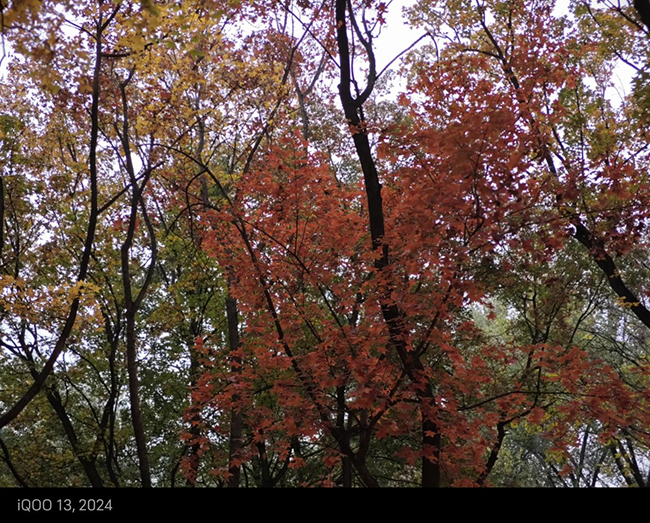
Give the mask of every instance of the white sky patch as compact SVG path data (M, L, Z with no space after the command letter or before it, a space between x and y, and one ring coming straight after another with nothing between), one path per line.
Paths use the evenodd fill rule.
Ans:
M137 175L141 170L143 165L142 161L138 155L134 153L131 153L131 159L135 174Z
M632 82L636 73L634 69L620 60L613 72L612 78L613 82L612 87L608 88L606 92L606 96L611 102L614 107L620 106L630 94L632 90Z
M391 3L385 16L386 23L382 29L380 35L374 40L376 52L378 72L380 71L392 60L403 51L413 44L422 34L421 29L419 32L408 25L406 17L402 10L415 4L415 0L396 0Z
M385 24L373 41L373 46L375 54L377 74L399 69L402 58L407 54L406 52L418 39L424 35L422 28L416 29L409 25L404 10L413 6L417 0L394 0L389 6L385 18ZM391 89L392 95L406 90L406 79L402 77L394 77ZM415 47L423 42L421 40ZM390 98L391 94L386 93Z
M556 0L554 8L552 13L555 17L564 16L570 12L570 0Z

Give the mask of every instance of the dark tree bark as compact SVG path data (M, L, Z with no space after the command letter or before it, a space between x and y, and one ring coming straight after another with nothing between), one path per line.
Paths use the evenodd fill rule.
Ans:
M100 79L102 60L103 33L113 20L122 5L118 4L106 19L100 15L95 28L95 63L93 75L91 108L90 112L91 126L88 164L90 176L90 210L88 224L77 280L82 283L86 280L95 238L98 216L97 159L97 150L99 131L99 111ZM15 419L40 391L51 373L58 358L65 348L75 323L80 304L80 298L75 298L72 302L63 327L51 354L32 385L17 402L14 406L0 416L0 429Z
M369 222L373 250L381 253L374 266L379 272L390 265L389 247L383 240L385 233L383 205L380 182L363 117L363 103L371 94L376 80L375 61L370 39L365 40L356 27L357 34L367 52L370 64L367 85L364 91L354 97L352 93L352 68L346 20L346 12L349 3L345 0L336 0L335 18L340 64L340 75L339 94L346 119L349 125L357 154L362 169L367 198ZM381 311L389 332L391 346L395 349L411 381L418 389L422 418L422 445L424 455L422 459L422 487L440 487L440 469L441 435L432 413L435 403L435 396L420 359L409 354L406 347L407 334L404 327L403 313L390 299L391 291L390 287L385 290L381 303Z
M10 470L15 479L20 486L25 488L29 488L29 486L25 480L15 467L10 457L9 451L6 445L2 439L0 439L0 448L4 454L0 458L3 460Z
M152 487L147 448L140 401L137 362L136 320L139 309L152 281L157 255L157 244L155 232L149 219L143 195L147 183L152 173L153 167L149 165L139 185L131 158L130 135L126 89L135 70L131 70L128 77L120 85L123 118L121 134L116 127L122 143L126 169L129 176L131 188L131 205L129 221L126 237L121 247L121 265L125 304L126 338L127 372L128 376L132 421L136 443L142 487ZM144 282L134 298L130 265L130 252L134 239L138 214L138 208L145 223L149 238L151 253L151 260L147 270Z
M650 329L650 311L643 305L635 294L630 290L622 279L613 258L606 252L602 241L598 240L578 219L574 223L575 230L574 237L583 245L587 248L591 257L607 277L609 284L612 289L621 300L635 315L646 327Z
M188 467L186 474L186 483L188 487L195 487L197 479L200 459L199 455L200 445L197 441L200 436L200 417L197 411L192 410L194 400L190 399L190 407L192 414L189 420L189 427L188 431L190 438L184 452L188 455L184 458ZM190 390L193 390L197 386L201 370L201 363L196 349L193 345L200 332L198 322L192 321L190 325L189 334L191 338L188 341L190 364L189 376L190 380Z
M650 30L650 0L634 0L634 7L642 21L645 26Z
M118 394L118 380L115 362L119 344L121 328L121 317L119 309L117 309L117 320L114 329L107 316L105 322L107 337L110 344L110 351L108 359L110 376L110 381L109 398L105 406L102 421L101 437L104 438L106 428L108 428L108 440L105 444L106 449L107 467L108 474L111 481L115 487L120 487L120 482L115 467L117 463L117 457L115 454L115 424L116 420L115 411L115 405Z
M231 372L235 378L241 374L242 368L242 361L239 355L238 351L240 347L239 330L239 323L237 301L232 295L231 290L234 281L234 275L231 269L228 275L228 295L226 299L226 311L228 331L228 336L231 365ZM235 406L231 410L231 422L229 440L229 460L230 466L229 471L230 475L227 482L228 488L238 488L240 483L241 469L239 465L234 465L233 460L237 459L242 446L243 416L241 410ZM233 395L233 402L237 404L238 396Z
M96 460L85 455L83 450L80 445L76 431L68 414L64 406L60 395L56 389L49 386L46 395L49 403L55 411L61 422L73 452L84 470L92 487L100 488L105 486L100 474L96 466Z

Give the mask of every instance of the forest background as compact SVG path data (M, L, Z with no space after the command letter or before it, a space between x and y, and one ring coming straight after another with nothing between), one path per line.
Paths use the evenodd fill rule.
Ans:
M14 1L0 0L3 70L0 99L0 486L247 486L638 486L650 486L650 386L647 228L650 211L649 108L650 4L646 1L574 1L559 11L551 0L420 0L403 12L414 41L387 58L374 52L391 21L385 1L357 0ZM629 92L616 92L621 63L634 76Z

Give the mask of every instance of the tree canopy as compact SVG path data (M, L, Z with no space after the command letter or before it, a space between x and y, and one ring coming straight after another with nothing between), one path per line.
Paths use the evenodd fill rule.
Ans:
M2 47L0 105L0 486L334 487L459 486L650 486L650 175L650 4L645 0L418 0L402 10L380 0L82 0L0 0ZM403 46L381 44L394 24L411 40Z

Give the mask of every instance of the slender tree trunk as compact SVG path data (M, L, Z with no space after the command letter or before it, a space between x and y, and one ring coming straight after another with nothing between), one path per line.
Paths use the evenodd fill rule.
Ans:
M130 397L130 401L132 420L141 476L142 487L152 487L151 480L148 455L141 411L137 365L136 335L135 332L135 311L127 311L126 326L126 341L127 367Z
M390 265L389 247L383 240L385 235L383 205L380 182L363 117L362 105L372 91L376 78L374 70L374 56L369 41L364 43L370 62L368 84L363 92L354 98L351 91L352 80L351 73L352 68L346 21L347 0L336 0L335 20L337 29L337 39L340 61L340 76L339 93L345 116L350 127L358 158L362 169L367 198L370 230L373 250L382 253L375 263L375 267L379 272ZM407 333L404 328L402 311L390 301L391 289L387 288L381 301L382 314L389 331L390 340L411 380L423 392L418 392L422 416L422 444L424 456L422 460L422 487L438 487L440 483L440 433L432 412L435 401L433 390L426 376L420 359L409 354L406 348Z
M349 431L345 431L345 409L346 405L345 398L345 386L337 386L337 426L344 439L342 447L349 448ZM343 454L341 458L341 464L342 474L341 483L344 488L350 488L352 485L352 465L350 456Z
M239 324L239 317L237 301L232 294L232 289L235 283L235 277L233 269L229 267L227 277L226 315L230 358L230 372L236 381L242 370L242 361L238 353L240 347ZM236 405L231 409L230 418L229 455L229 476L226 484L228 488L239 488L241 475L241 467L232 463L237 458L242 447L243 418L241 410ZM198 161L202 163L202 154L205 143L205 125L203 119L198 118L198 141L196 155ZM203 204L207 209L211 208L206 175L201 175L201 197ZM239 397L236 393L233 397L233 403L237 403Z
M189 427L188 432L190 436L186 449L187 455L185 463L187 464L186 479L186 486L195 488L197 479L199 466L199 454L200 446L197 441L200 436L200 416L193 408L194 401L190 398L190 411L192 414L189 420ZM201 365L199 359L196 349L192 344L198 335L195 331L195 325L192 325L190 331L193 338L189 344L190 372L190 390L194 390L198 383Z
M497 439L493 445L484 470L478 478L477 483L480 487L484 486L487 479L490 473L497 461L502 444L506 434L505 429L506 424L503 420L497 423Z
M194 408L194 400L190 397L190 411L192 415L189 420L190 425L188 430L190 437L186 448L188 453L186 460L187 466L186 481L187 487L195 487L200 463L200 457L199 453L200 447L198 440L200 436L200 415ZM195 341L201 333L201 325L193 319L190 323L190 335L192 339L188 341L190 364L190 390L194 390L198 383L202 366L200 356L195 349ZM205 126L203 118L197 117L198 129L198 142L196 152L196 157L201 163L205 140ZM205 207L209 208L209 195L206 177L199 168L197 173L200 177L201 191L201 198ZM200 94L196 101L196 111L200 110Z
M88 459L80 447L77 435L71 420L66 411L58 391L54 388L48 387L46 395L49 403L55 411L61 422L73 452L81 465L92 487L99 488L104 487L103 481L97 469L96 464L94 459Z
M238 352L240 347L238 314L237 301L231 294L231 290L234 278L233 271L229 269L228 280L228 295L226 299L226 309L231 366L230 371L234 378L236 383L242 369L242 361ZM230 466L229 471L230 475L227 482L228 488L238 488L240 483L240 465L233 465L233 461L238 458L242 445L242 439L243 419L241 409L236 405L239 398L236 393L233 397L234 406L231 409L231 419L229 449L229 460Z
M121 264L126 314L126 350L131 412L142 483L142 487L152 487L151 477L140 403L137 363L137 344L135 323L138 311L152 281L157 255L157 239L148 215L143 195L144 190L152 174L152 166L146 170L139 186L131 156L129 116L129 109L126 91L136 69L131 69L126 79L119 84L122 102L122 124L121 135L118 131L124 154L124 161L131 185L131 206L127 233L121 248ZM143 283L135 298L130 267L130 251L134 240L138 215L138 208L140 208L140 214L146 226L150 242L151 260Z
M2 460L6 463L11 472L15 479L21 487L25 488L29 488L29 486L25 480L15 467L10 457L10 453L6 445L2 439L0 439L0 448L3 452Z
M440 468L439 464L441 445L441 436L437 424L429 417L423 413L422 432L423 451L426 455L422 457L421 463L422 471L422 487L429 488L435 488L440 486ZM433 459L427 457L429 454L434 455Z
M613 258L605 251L602 241L594 237L592 233L579 220L575 220L574 223L575 230L574 237L587 248L592 258L606 276L609 284L612 289L621 300L635 315L646 327L650 329L650 311L643 305L635 294L630 290L622 279Z
M60 395L53 384L49 384L44 387L47 399L60 421L65 433L73 453L82 467L92 487L104 487L103 482L99 473L96 467L95 460L88 457L80 447L78 437L71 420L65 408ZM39 374L36 369L33 355L27 343L25 341L24 336L21 332L20 340L25 360L29 366L31 376L36 380Z
M102 57L103 33L113 20L120 8L119 3L105 20L101 15L97 22L95 34L95 63L93 75L92 98L90 113L91 125L88 163L90 178L90 212L77 281L84 282L87 277L95 236L98 218L97 157L97 149L99 133L99 100L101 87L100 80ZM68 339L73 330L80 304L80 298L75 298L72 302L68 315L53 350L40 373L30 387L14 405L0 416L0 428L5 426L18 416L40 391L51 373L58 358L65 348Z
M118 393L118 388L117 375L115 361L119 344L120 323L118 315L118 320L114 331L109 331L110 343L111 347L108 361L111 380L110 389L110 397L106 407L106 412L108 415L108 430L109 432L106 453L107 457L107 468L109 476L115 487L119 487L120 483L113 464L116 463L115 448L115 424L116 420L115 411L115 405Z

